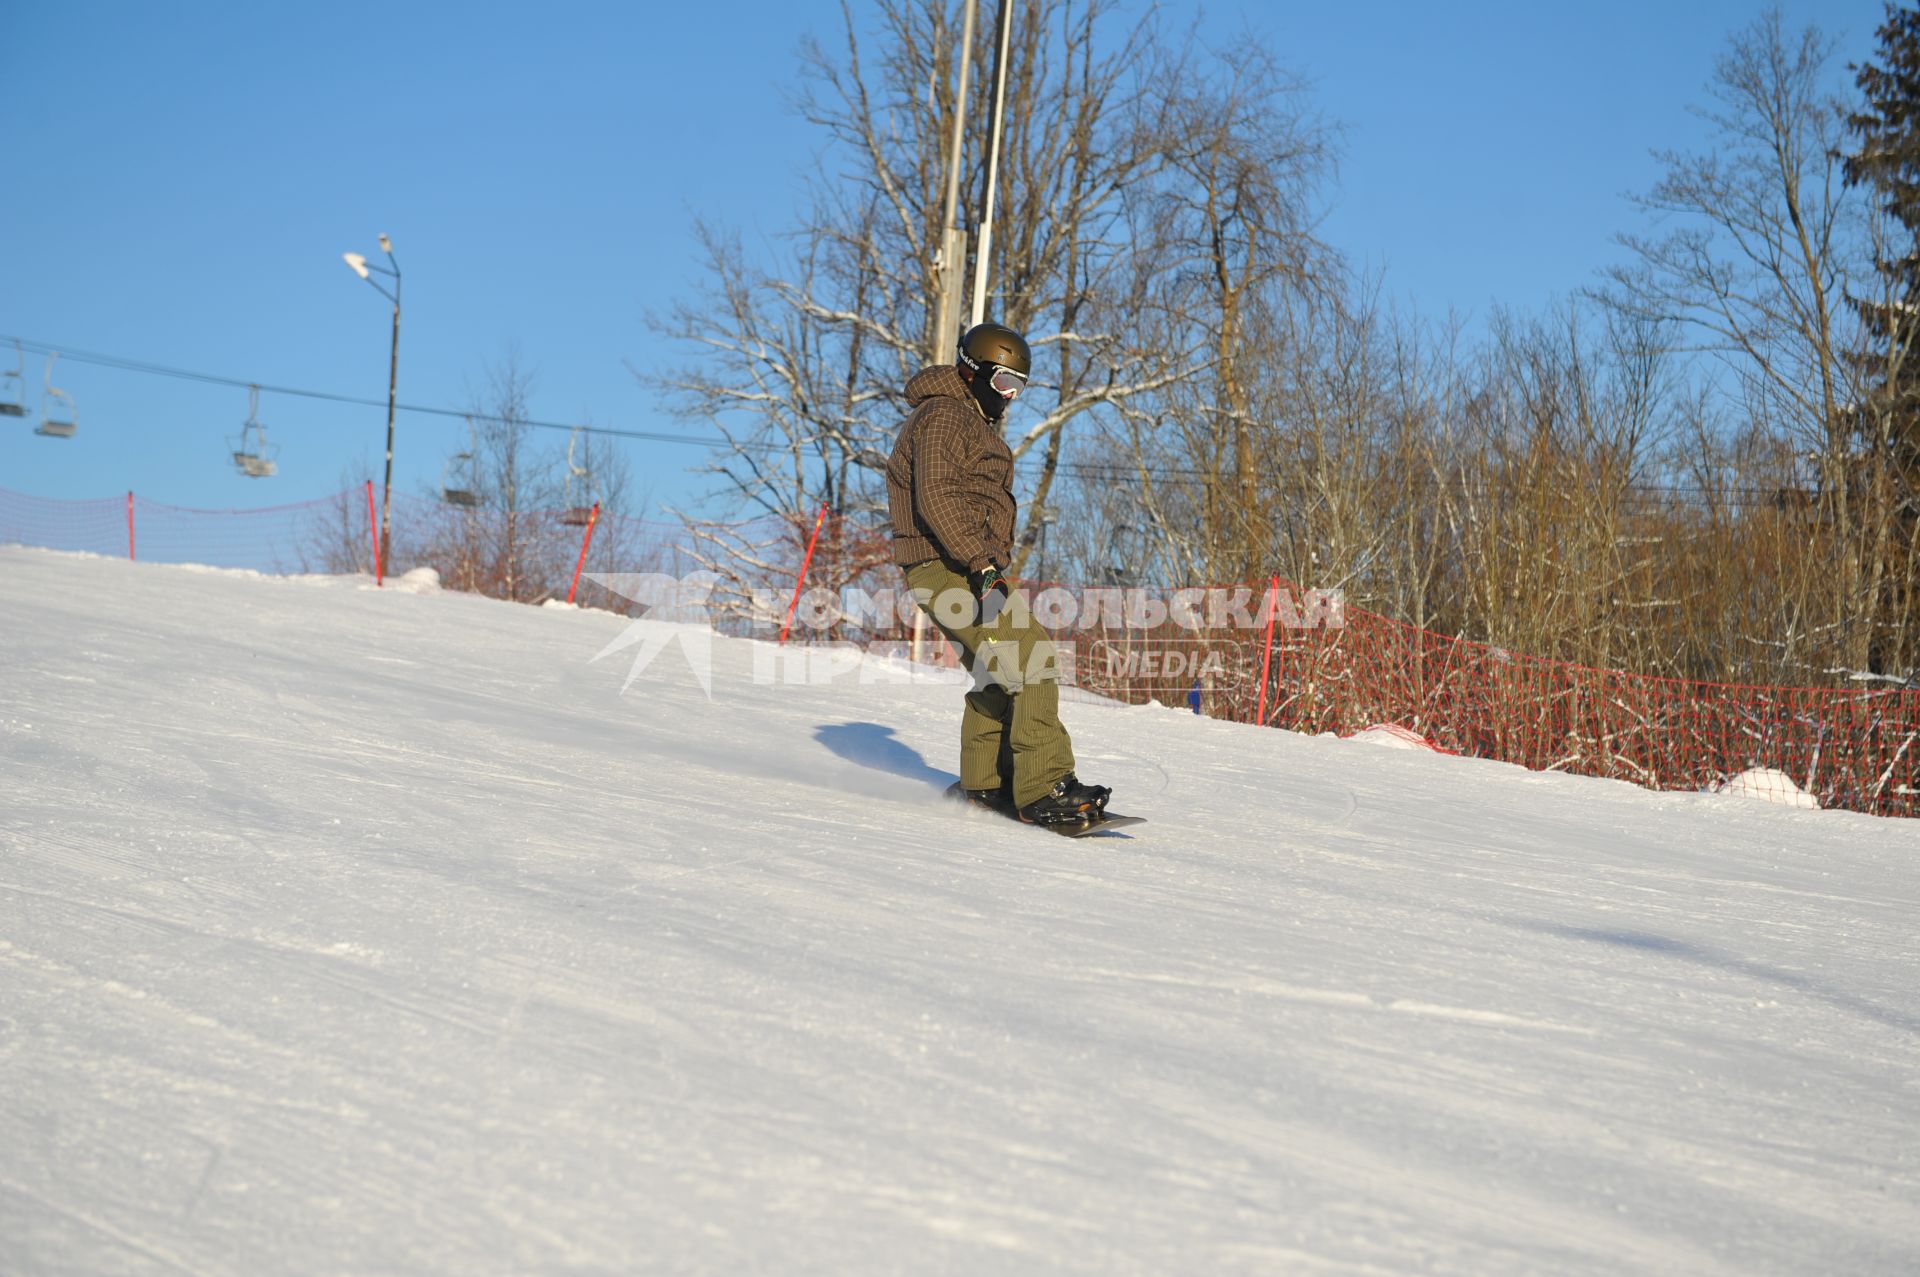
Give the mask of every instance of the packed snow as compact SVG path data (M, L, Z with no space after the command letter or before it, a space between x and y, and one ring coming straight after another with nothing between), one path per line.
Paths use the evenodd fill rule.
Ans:
M1915 1273L1920 1262L1920 824L1601 782L1207 720L1180 709L1067 704L1083 774L1149 825L1073 841L943 803L957 760L958 689L895 664L773 647L584 609L540 608L346 578L272 578L0 546L0 1273L37 1274L1005 1273ZM711 698L693 665L710 648Z

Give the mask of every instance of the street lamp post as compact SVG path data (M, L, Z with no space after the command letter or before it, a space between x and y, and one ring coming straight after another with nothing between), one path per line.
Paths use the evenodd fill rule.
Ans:
M383 503L380 536L381 564L390 564L390 522L398 348L401 317L401 273L392 251L389 237L383 233L378 238L380 248L387 256L390 268L369 264L364 254L345 252L342 257L354 272L392 302L392 328ZM375 272L393 280L392 292L372 277Z

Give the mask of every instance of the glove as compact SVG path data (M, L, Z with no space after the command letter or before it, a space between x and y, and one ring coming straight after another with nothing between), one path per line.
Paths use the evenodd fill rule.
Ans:
M978 603L978 623L983 626L993 625L1008 602L1010 592L1009 587L997 567L990 562L984 567L969 574L968 580L970 588Z

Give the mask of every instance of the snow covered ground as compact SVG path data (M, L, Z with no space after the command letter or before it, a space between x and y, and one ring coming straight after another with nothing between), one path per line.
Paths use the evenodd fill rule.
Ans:
M846 672L831 686L755 685L765 646L717 641L711 703L673 648L622 690L631 650L592 662L625 620L335 579L278 579L0 547L0 1271L7 1274L980 1273L1920 1273L1920 824L1677 794L1207 721L1171 709L1068 706L1085 777L1117 787L1115 807L1153 820L1136 835L1070 841L940 805L956 757L957 691Z

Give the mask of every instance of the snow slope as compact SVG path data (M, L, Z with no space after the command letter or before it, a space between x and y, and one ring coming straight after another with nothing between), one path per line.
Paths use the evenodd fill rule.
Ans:
M1137 836L1070 841L940 805L957 753L955 688L877 683L872 665L825 686L755 686L764 645L718 641L711 703L673 648L622 690L631 651L591 661L628 624L617 617L318 578L278 579L0 547L0 1273L986 1273L1913 1273L1920 1270L1920 824L1631 787L1202 720L1179 710L1068 706L1085 777L1117 787L1115 807L1153 819Z

